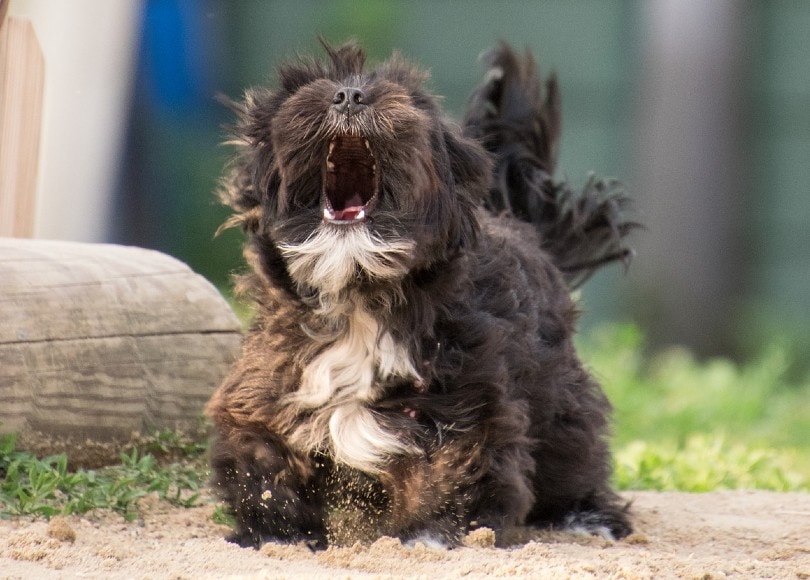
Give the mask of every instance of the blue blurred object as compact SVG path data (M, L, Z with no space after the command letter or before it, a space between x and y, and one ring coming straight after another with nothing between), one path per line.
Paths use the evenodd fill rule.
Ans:
M193 2L186 0L150 0L145 3L141 52L141 64L139 75L151 104L163 112L179 114L207 103L211 99L209 63L212 59L212 44L203 42L204 37L208 37L204 15L206 2Z

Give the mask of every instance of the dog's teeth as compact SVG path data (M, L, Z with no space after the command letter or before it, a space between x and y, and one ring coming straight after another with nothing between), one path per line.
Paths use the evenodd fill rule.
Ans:
M334 215L333 214L329 209L325 207L323 210L323 217L328 220L330 220L334 219Z
M365 215L365 210L363 209L361 209L357 214L355 217L355 220L359 220L364 219Z
M327 161L327 169L331 171L335 170L335 166L334 162L330 161Z

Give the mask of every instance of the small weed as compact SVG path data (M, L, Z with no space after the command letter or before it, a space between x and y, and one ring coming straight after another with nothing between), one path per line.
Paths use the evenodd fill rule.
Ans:
M156 431L147 435L135 435L129 450L136 450L153 455L160 460L168 459L179 461L186 459L199 457L206 452L207 448L206 440L207 426L202 422L192 434L167 429Z
M216 506L212 515L212 521L217 524L224 525L230 527L234 527L236 521L234 517L227 510L224 505L221 504Z

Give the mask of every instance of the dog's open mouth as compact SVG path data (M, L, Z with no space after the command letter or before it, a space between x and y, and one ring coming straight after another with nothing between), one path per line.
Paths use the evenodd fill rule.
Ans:
M363 221L376 203L378 196L379 181L376 161L367 140L360 136L342 135L333 139L329 145L323 181L324 219L329 222L343 224Z

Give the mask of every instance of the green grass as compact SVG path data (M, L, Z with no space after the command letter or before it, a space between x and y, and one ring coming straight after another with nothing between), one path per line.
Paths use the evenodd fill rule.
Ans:
M27 515L50 517L61 514L82 514L95 509L110 509L131 520L137 517L140 500L152 494L175 505L189 507L199 504L201 490L207 478L203 458L204 446L189 444L184 437L171 432L163 432L147 439L155 452L144 452L136 448L121 453L119 465L93 470L68 470L68 456L62 454L39 458L16 448L16 436L12 434L0 435L0 517ZM155 455L182 456L183 460L162 464Z
M718 489L751 488L775 490L810 490L810 378L794 383L788 379L789 364L784 349L777 344L768 345L758 358L740 366L722 358L700 362L684 349L672 349L651 355L645 354L643 336L634 326L613 326L599 329L581 341L580 349L584 358L601 382L614 406L614 442L616 482L621 489L707 491Z
M694 435L681 444L673 440L652 442L634 441L618 449L615 455L615 479L619 489L701 492L732 489L762 489L776 491L808 490L807 480L797 469L797 459L794 450L782 449L777 450L752 447L743 443L731 443L721 436L705 435Z
M581 353L606 390L614 406L615 481L619 489L674 490L701 492L722 489L810 490L810 378L791 382L786 350L775 343L766 347L758 358L740 366L726 360L698 361L688 352L678 348L650 355L645 352L643 336L634 326L612 326L596 330L581 340ZM151 494L179 506L199 505L208 475L204 446L198 438L163 430L137 440L136 445L122 453L120 465L94 470L70 470L65 454L40 459L17 449L14 434L0 436L0 517L31 515L49 517L59 514L85 513L95 509L110 509L129 519L137 518L140 501ZM213 514L216 521L227 522L229 517L221 507Z

